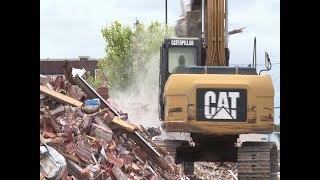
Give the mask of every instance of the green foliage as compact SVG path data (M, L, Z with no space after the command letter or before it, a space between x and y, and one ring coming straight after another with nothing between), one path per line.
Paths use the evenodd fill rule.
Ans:
M103 80L102 82L101 78L97 78L95 81L94 78L91 76L89 76L87 80L86 80L89 84L95 88L100 87L103 85Z
M280 132L280 124L276 124L275 127L276 125L275 130L276 132Z
M276 124L275 131L276 132L280 132L280 124ZM280 133L275 135L277 136L277 137L280 142Z
M160 47L161 43L166 36L166 30L165 25L158 22L152 22L147 26L143 24L136 24L133 29L126 25L122 25L119 21L114 21L111 26L103 28L101 31L106 43L105 52L106 50L106 55L103 60L98 62L99 74L95 82L91 76L88 80L88 82L95 87L105 85L107 81L112 89L123 90L134 84L136 78L147 70L146 65L151 59L152 54L160 55ZM173 27L168 27L168 37L173 34Z

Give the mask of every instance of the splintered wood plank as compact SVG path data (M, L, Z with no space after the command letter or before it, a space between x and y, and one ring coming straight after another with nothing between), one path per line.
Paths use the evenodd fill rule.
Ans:
M48 88L42 85L40 85L40 92L63 103L65 103L69 104L73 106L80 107L84 104L83 103L77 100L67 96L55 91Z
M133 125L122 120L117 117L115 117L112 122L119 126L123 129L128 130L130 132L134 132L136 129L137 128Z

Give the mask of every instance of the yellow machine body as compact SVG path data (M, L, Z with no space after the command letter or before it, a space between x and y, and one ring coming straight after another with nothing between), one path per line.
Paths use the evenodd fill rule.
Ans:
M172 74L168 79L164 89L164 97L165 108L164 112L165 118L165 127L168 132L182 132L197 133L215 135L235 135L249 133L272 133L274 129L274 89L271 77L268 75L251 75L229 74ZM226 120L209 120L203 121L197 118L197 113L203 112L203 109L197 109L197 95L196 91L201 88L212 89L242 89L246 90L246 107L241 107L246 109L246 118L239 122L234 122Z

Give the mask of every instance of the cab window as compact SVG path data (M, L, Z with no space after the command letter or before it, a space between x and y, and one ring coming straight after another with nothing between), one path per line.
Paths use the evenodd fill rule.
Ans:
M196 47L170 47L168 53L168 66L169 73L185 73L185 69L190 66L198 64L197 63L197 51Z

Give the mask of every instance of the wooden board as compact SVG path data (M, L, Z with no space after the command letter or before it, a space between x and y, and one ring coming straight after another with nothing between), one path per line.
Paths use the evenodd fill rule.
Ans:
M68 96L67 96L55 91L48 88L46 86L40 85L40 92L63 103L65 103L73 106L80 107L84 104L83 103L79 101Z
M122 120L117 117L115 117L112 122L113 123L114 123L119 126L123 129L128 130L130 132L134 132L136 129L137 128L133 125Z

